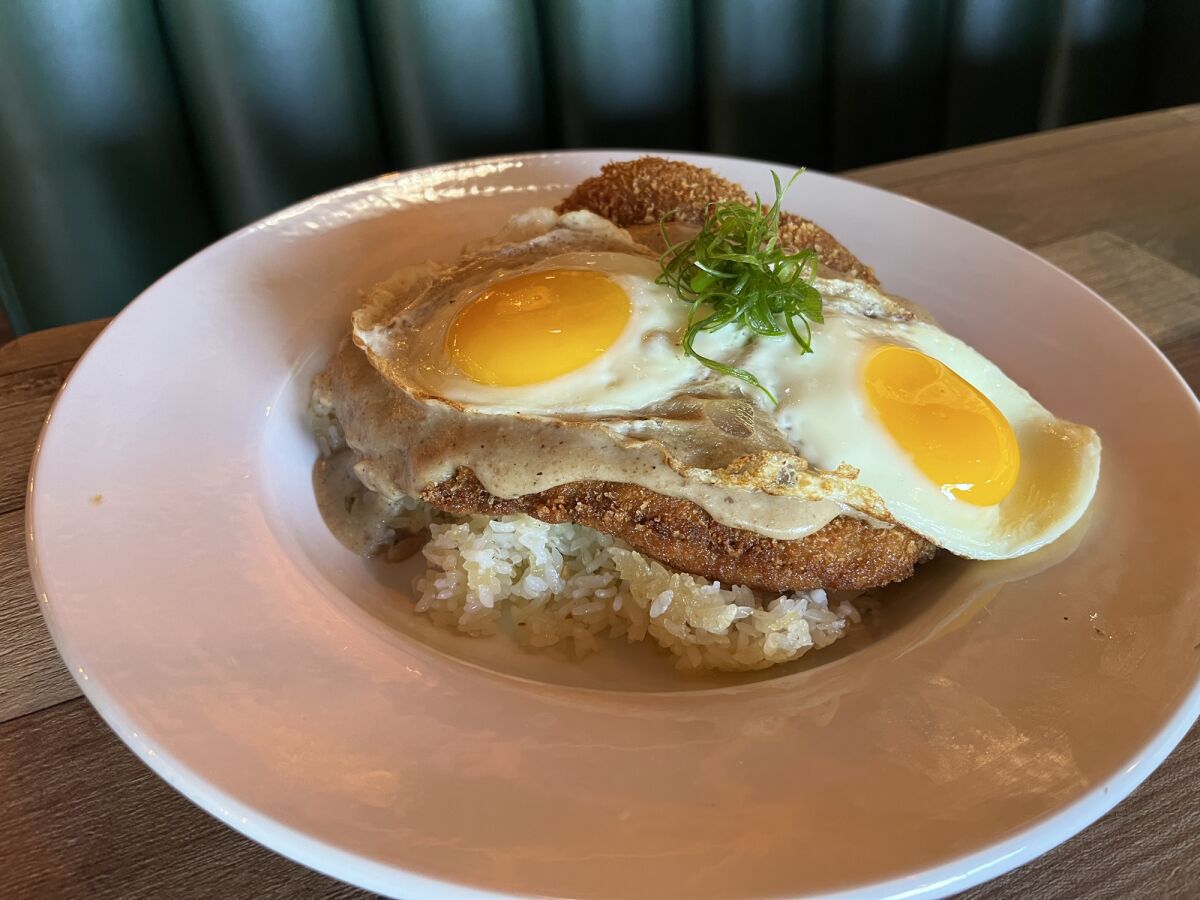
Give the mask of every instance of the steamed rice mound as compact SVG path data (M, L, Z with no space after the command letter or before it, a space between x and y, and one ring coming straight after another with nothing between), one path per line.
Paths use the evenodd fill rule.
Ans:
M549 524L526 515L454 517L408 495L385 499L362 466L353 465L354 476L362 487L373 539L367 553L391 558L391 548L427 531L432 536L421 548L427 568L418 578L416 610L436 623L476 637L511 630L522 644L533 649L559 645L579 659L601 648L605 636L632 642L650 639L673 654L679 670L753 671L797 659L810 650L828 646L861 620L860 612L848 599L832 600L823 589L774 595L674 571L607 534L574 524ZM317 386L308 416L324 460L349 451L329 401Z
M811 649L825 647L843 635L849 624L861 621L858 610L847 600L832 602L823 590L771 596L670 570L608 535L575 524L551 525L524 515L494 519L479 516L448 524L431 523L432 538L422 550L428 568L416 583L419 594L416 611L427 615L436 623L472 635L496 634L509 622L520 643L535 649L559 644L579 658L600 648L602 636L642 642L648 637L675 655L678 669L739 671L759 669L796 659Z

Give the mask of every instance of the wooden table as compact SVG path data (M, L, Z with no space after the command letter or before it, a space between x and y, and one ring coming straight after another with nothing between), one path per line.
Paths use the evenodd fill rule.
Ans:
M0 628L0 894L19 896L365 896L263 849L201 812L155 777L125 748L86 703L55 652L35 603L26 562L22 524L26 477L37 433L61 381L104 323L95 322L32 334L0 349ZM1196 391L1200 385L1200 105L1069 129L856 171L849 176L929 202L1016 240L1072 273L1110 300L1156 341ZM1099 823L1033 863L968 893L969 897L1150 897L1195 895L1200 889L1200 730L1196 729L1148 781Z

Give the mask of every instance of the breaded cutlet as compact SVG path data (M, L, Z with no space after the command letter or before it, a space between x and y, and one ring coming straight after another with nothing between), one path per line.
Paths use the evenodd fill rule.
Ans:
M937 547L903 526L879 528L859 518L840 516L812 534L793 540L780 540L718 523L698 505L625 482L579 481L509 500L488 493L469 468L462 468L452 477L423 491L422 500L449 513L496 516L524 513L550 523L571 522L614 535L636 549L680 571L775 592L817 588L862 590L910 578L916 565L932 558ZM601 175L583 182L558 208L559 213L586 208L626 228L656 222L670 209L698 224L709 202L733 199L752 202L740 188L704 169L651 157L604 166ZM826 265L874 282L874 273L824 230L800 217L787 217L785 241L816 250Z

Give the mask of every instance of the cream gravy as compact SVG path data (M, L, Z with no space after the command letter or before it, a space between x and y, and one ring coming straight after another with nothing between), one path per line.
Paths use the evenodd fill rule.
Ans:
M388 540L381 520L404 496L419 497L422 491L453 476L459 468L469 468L488 492L508 500L575 481L611 481L635 484L664 495L695 503L721 524L777 539L794 540L815 532L840 515L863 516L833 499L813 500L708 484L680 475L665 462L661 446L639 437L617 438L601 429L516 416L464 416L456 411L422 403L390 389L358 348L347 341L331 361L328 393L323 402L334 410L354 456L348 459L340 453L318 466L313 475L320 508L338 538L358 552L375 552ZM694 465L707 465L736 458L752 449L738 438L717 433L689 448L682 439L659 435L657 440L676 440L672 453Z

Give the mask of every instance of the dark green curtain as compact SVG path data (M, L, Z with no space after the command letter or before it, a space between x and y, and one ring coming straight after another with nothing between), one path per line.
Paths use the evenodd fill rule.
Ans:
M207 192L221 230L227 230L261 217L297 199L387 168L387 162L375 107L357 7L352 3L305 0L163 0L158 4L164 42L177 78L179 104L191 126L192 142L204 172Z
M218 236L305 196L391 169L483 154L565 147L693 148L836 170L1088 120L1200 100L1200 3L1186 0L834 0L0 0L0 298L18 331L113 314L163 272Z
M158 276L218 235L197 167L194 145L154 6L148 3L104 0L3 0L0 4L0 249L10 277L0 283L9 317L19 331L112 314Z

